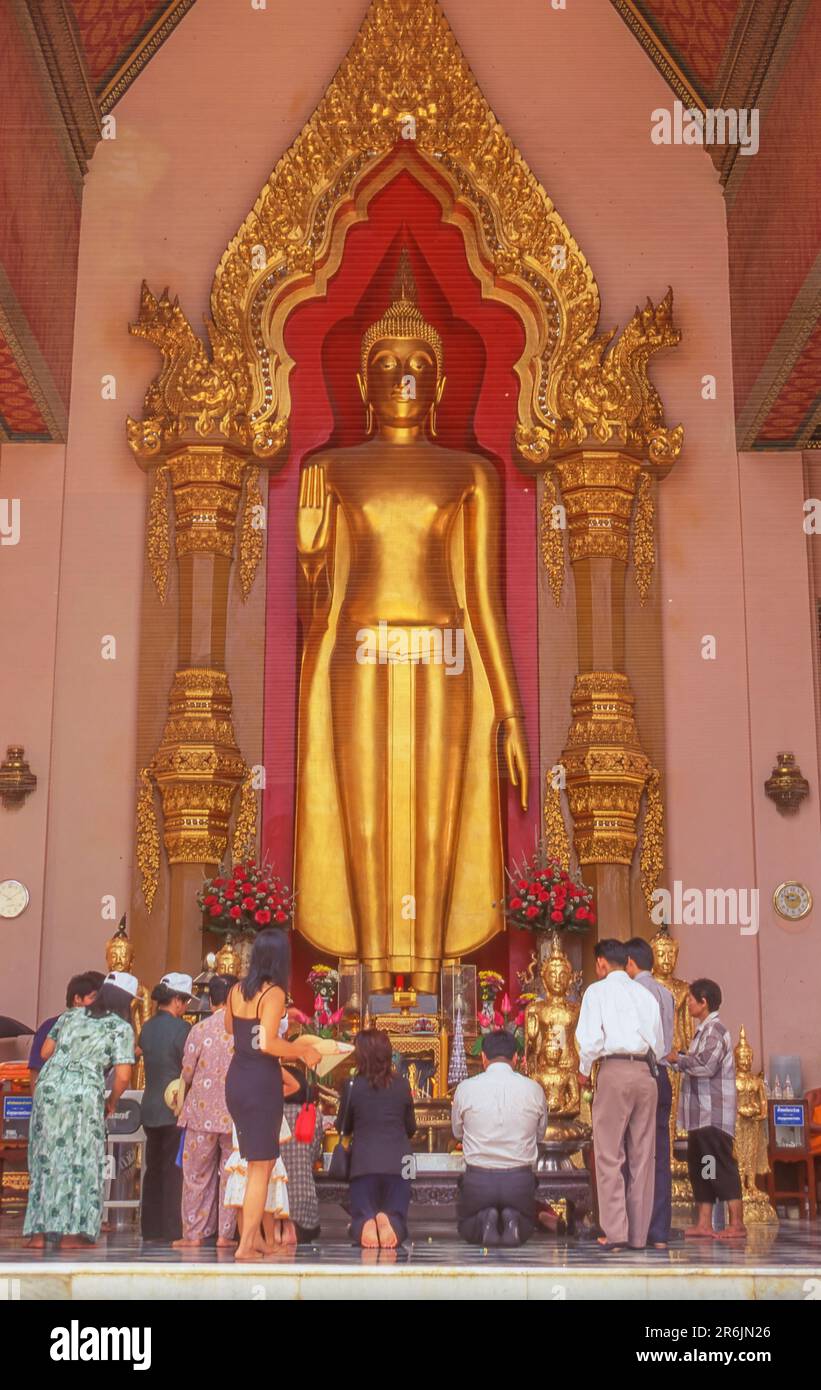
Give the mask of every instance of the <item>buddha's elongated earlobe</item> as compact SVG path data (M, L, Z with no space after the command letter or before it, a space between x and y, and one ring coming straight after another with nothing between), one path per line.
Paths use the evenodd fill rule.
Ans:
M441 401L447 379L443 375L438 381L433 401L431 405L429 416L429 425L431 437L437 438L436 419L436 413L437 407Z
M366 409L365 420L365 430L367 437L373 433L374 422L373 407L368 398L366 385L364 377L361 373L357 372L356 377L357 383L361 398Z

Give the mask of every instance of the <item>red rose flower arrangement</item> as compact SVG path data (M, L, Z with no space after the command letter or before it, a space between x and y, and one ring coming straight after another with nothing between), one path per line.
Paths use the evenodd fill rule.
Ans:
M516 866L510 877L510 890L504 905L505 916L520 929L531 931L559 932L565 930L581 933L595 925L596 917L593 907L593 891L563 868L559 861L548 856L541 848L529 859Z
M259 931L267 927L289 928L292 924L294 895L269 865L258 865L253 858L247 858L229 870L222 870L219 875L205 881L197 896L208 929L217 932Z

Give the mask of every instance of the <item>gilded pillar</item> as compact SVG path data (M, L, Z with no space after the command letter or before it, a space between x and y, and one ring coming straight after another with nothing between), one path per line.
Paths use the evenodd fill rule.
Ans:
M670 470L682 446L683 430L664 427L660 401L646 374L651 354L680 340L672 321L672 294L638 311L608 354L601 352L613 335L604 335L584 361L555 390L556 419L547 430L520 436L520 449L532 465L544 460L541 551L554 601L560 602L565 570L565 534L575 590L578 668L571 697L571 722L560 759L573 829L573 845L586 881L595 889L601 933L624 940L649 926L632 918L630 882L633 859L639 851L642 889L649 909L662 870L663 812L659 774L642 748L634 710L635 701L625 663L626 584L635 581L642 604L648 596L655 563L654 484ZM549 787L545 805L545 834L551 851L561 853L564 833L559 792Z
M145 398L149 416L141 422L129 421L129 442L136 455L154 472L148 519L147 558L160 603L167 601L172 554L176 560L177 602L177 663L168 698L168 712L160 744L149 765L140 770L137 812L137 860L145 904L151 913L160 873L160 832L157 819L157 792L161 808L161 834L170 872L166 968L197 970L202 957L202 924L195 897L204 875L213 872L228 854L231 823L242 787L233 850L243 850L255 837L255 809L249 771L238 746L232 722L232 695L225 663L229 586L239 533L240 580L244 597L249 592L262 551L262 499L258 488L259 460L253 456L235 375L204 358L177 305L164 296L158 301L144 288L139 322L131 330L159 345L165 356L176 358L177 373L163 371ZM179 370L180 361L188 363L187 379Z
M606 932L624 940L632 934L629 876L636 845L640 802L652 768L640 745L634 713L634 699L624 667L625 628L624 595L630 548L630 528L641 464L623 451L584 449L565 455L556 461L557 478L566 513L569 555L574 577L576 596L578 671L571 699L571 723L561 760L565 768L567 798L574 824L574 844L578 860L600 904L606 903Z

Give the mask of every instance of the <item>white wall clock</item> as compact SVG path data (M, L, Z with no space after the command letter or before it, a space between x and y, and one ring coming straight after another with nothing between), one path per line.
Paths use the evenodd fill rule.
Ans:
M800 882L788 881L778 885L773 894L773 902L776 912L783 918L789 921L798 921L807 915L812 908L813 900L810 890Z
M22 882L12 879L0 881L0 918L13 919L21 915L28 905L30 900L29 891Z

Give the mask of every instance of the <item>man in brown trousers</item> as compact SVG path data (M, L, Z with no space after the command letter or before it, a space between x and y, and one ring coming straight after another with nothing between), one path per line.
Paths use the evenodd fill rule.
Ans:
M626 974L627 950L623 942L605 939L596 945L597 981L585 990L576 1031L582 1085L589 1086L593 1063L600 1062L592 1111L594 1148L600 1224L605 1235L598 1241L603 1251L610 1253L629 1248L645 1248L652 1211L654 1190L656 1108L658 1101L656 1078L658 1062L665 1052L659 1005L653 995ZM625 1158L630 1159L625 1177Z

